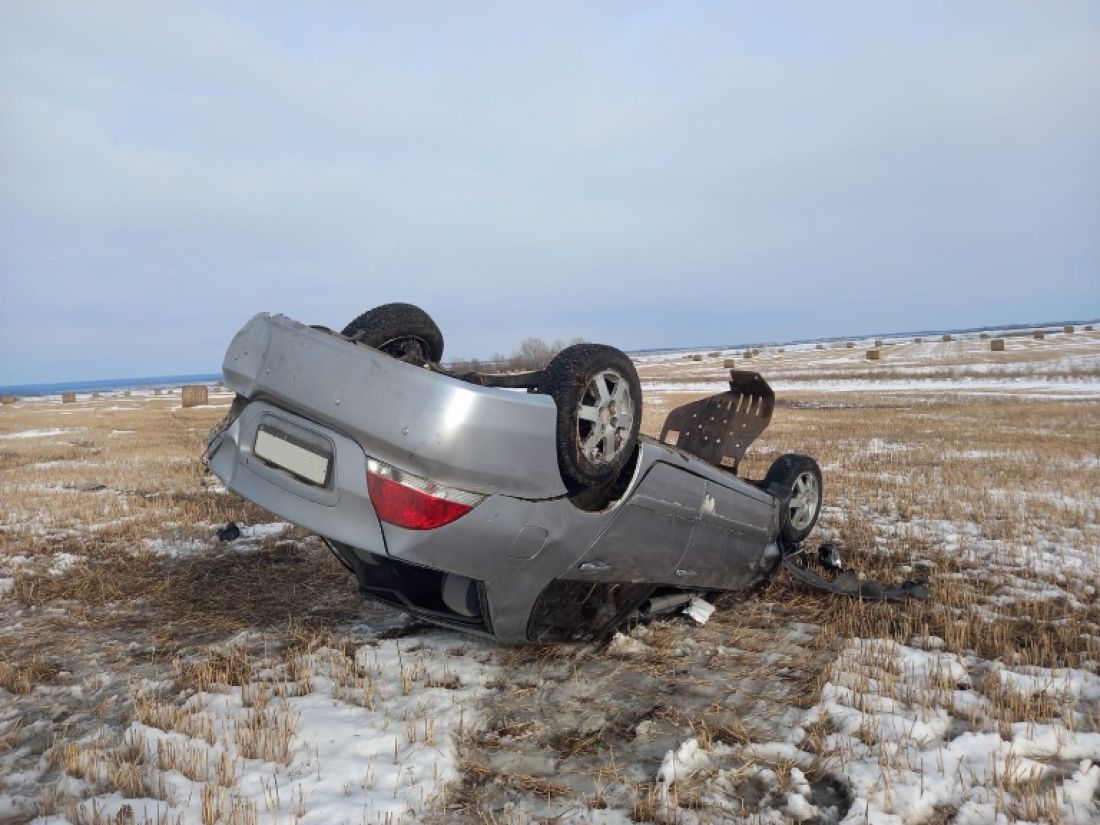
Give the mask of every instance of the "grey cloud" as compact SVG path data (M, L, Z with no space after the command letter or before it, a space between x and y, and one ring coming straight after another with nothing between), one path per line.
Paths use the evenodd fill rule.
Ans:
M270 309L333 325L385 299L416 300L440 317L454 355L487 355L528 335L589 337L635 348L1095 314L1100 296L1100 169L1093 160L1100 141L1100 15L1088 5L1029 8L993 4L923 4L919 15L900 5L805 7L790 16L757 7L640 5L555 7L392 5L329 8L36 4L10 6L0 45L0 273L8 299L0 310L0 347L17 356L0 363L0 382L214 368L235 326L257 309Z

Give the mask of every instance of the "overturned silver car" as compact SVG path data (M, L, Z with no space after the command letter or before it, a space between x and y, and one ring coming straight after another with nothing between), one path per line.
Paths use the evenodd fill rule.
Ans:
M642 392L632 361L613 347L582 343L564 349L544 370L516 375L454 374L441 367L443 336L422 309L394 303L364 313L340 333L260 313L234 337L223 363L225 382L238 395L228 416L209 437L205 461L229 490L322 537L357 578L363 594L434 622L512 642L589 641L609 632L623 621L683 604L692 594L749 588L764 580L811 531L821 510L822 480L816 461L803 455L779 457L762 481L743 480L735 473L745 450L770 421L775 395L758 373L732 371L730 391L672 410L659 440L640 435Z

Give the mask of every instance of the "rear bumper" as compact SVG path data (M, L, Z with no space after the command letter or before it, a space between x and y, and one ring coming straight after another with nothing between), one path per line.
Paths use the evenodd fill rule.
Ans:
M210 468L232 492L293 523L324 536L362 550L382 554L386 552L382 529L368 495L366 456L358 444L345 436L262 401L257 401L247 405L224 429L212 437L207 450L207 460ZM266 463L253 454L257 429L269 419L284 421L330 440L333 445L333 467L326 486L312 485Z

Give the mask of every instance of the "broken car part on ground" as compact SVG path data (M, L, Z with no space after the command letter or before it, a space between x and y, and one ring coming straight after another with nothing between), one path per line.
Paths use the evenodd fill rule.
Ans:
M639 434L642 406L640 383L630 358L613 347L582 343L564 349L544 370L516 375L452 374L442 367L443 336L426 312L409 304L388 304L360 315L340 333L263 313L251 319L232 341L223 364L225 382L238 395L229 415L210 437L205 461L231 491L325 538L343 563L356 574L363 594L437 623L514 642L588 641L600 637L624 620L684 601L670 596L752 588L778 569L784 553L798 546L813 529L822 505L822 478L816 461L803 455L782 455L760 482L739 478L736 469L749 444L768 426L775 396L759 373L732 370L729 391L672 410L659 441Z

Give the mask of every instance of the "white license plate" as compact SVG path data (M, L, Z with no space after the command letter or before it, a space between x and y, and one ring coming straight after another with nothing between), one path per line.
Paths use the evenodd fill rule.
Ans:
M320 454L301 446L268 430L260 428L257 432L254 448L254 454L265 461L319 486L323 486L328 478L330 456Z

